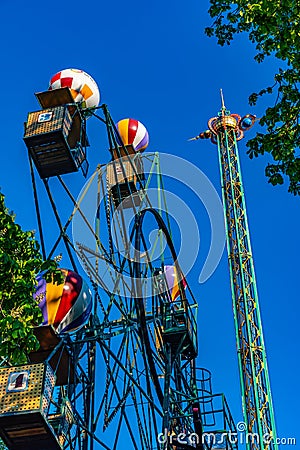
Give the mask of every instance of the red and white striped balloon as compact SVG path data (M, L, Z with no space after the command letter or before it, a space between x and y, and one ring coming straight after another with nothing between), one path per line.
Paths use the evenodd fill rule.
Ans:
M146 128L140 121L130 118L120 120L117 124L117 128L121 138L124 145L132 145L136 152L141 152L145 150L149 143L149 136L148 132Z

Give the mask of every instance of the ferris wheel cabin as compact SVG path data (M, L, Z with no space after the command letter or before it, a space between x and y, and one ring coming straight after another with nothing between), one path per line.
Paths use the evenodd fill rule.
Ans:
M144 179L143 170L143 165L141 157L129 148L126 156L121 149L119 153L121 157L117 157L107 165L107 180L108 190L113 200L115 206L118 207L121 203L123 208L129 208L134 206L139 206L141 202L141 198L139 192L138 183ZM114 155L116 155L116 151L114 151ZM133 146L127 146L128 148Z
M34 328L34 333L39 342L39 348L29 354L29 363L25 365L6 367L0 367L0 436L9 450L62 450L70 438L70 431L75 422L71 404L68 397L68 386L76 387L76 383L72 358L61 337L56 334L52 326L39 326Z
M56 382L56 377L50 365L45 363L29 364L20 366L0 368L0 435L8 449L13 450L23 450L29 448L33 450L61 450L65 443L67 434L73 420L71 409L67 401L63 401L60 407L54 411L52 407L52 402L53 394Z
M25 126L24 141L34 162L41 179L68 173L76 172L81 168L84 175L86 176L88 165L86 155L86 148L89 144L86 134L85 124L85 120L78 105L74 101L69 88L62 88L51 91L47 91L35 94L43 109L29 113Z
M180 301L165 302L163 306L163 313L162 317L163 325L163 341L170 344L177 352L180 349L182 355L187 358L195 358L198 352L197 349L197 331L196 312L196 308L194 308L186 302Z

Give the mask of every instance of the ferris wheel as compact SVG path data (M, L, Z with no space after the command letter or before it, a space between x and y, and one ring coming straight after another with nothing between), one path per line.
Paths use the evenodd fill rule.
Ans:
M60 252L68 259L69 269L62 269L64 279L59 296L54 282L47 283L40 275L38 295L45 323L33 329L41 347L30 354L28 365L0 369L0 382L11 386L11 391L5 391L0 411L0 435L9 449L25 449L120 450L125 448L137 450L184 450L213 448L202 438L205 420L202 409L212 402L202 395L211 393L206 371L195 366L198 352L196 315L197 304L179 263L173 240L158 153L143 153L149 142L147 130L140 121L125 119L115 124L106 105L98 106L100 97L96 83L85 72L69 69L56 74L51 80L49 90L36 95L42 109L29 114L25 129L24 140L28 149L31 175L42 252L45 259L52 258ZM74 196L66 181L73 175L63 176L81 171L86 178L88 170L87 149L88 145L87 124L92 116L106 132L107 138L103 161L87 179L79 195ZM49 207L58 230L58 237L53 231Z

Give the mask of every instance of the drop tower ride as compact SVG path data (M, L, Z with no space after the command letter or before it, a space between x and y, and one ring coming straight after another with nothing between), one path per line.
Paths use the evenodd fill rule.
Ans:
M237 142L244 137L244 132L253 126L256 117L249 114L243 117L237 114L232 114L225 107L223 95L221 90L222 107L217 116L212 118L208 121L208 129L192 139L211 139L212 143L217 145L220 171L229 267L235 327L244 419L248 434L247 450L277 450L275 423L270 384L257 289L245 200Z

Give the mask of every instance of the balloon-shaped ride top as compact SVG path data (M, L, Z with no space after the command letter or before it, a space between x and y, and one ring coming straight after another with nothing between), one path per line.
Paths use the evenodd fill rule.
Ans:
M64 69L53 76L50 81L49 90L53 90L66 87L70 89L73 98L75 102L82 103L84 107L89 108L94 108L98 106L100 101L100 93L97 85L93 78L88 74L82 70L74 69Z
M165 265L164 267L164 271L165 277L171 300L174 301L179 297L181 293L180 288L180 280L183 288L186 289L187 285L186 281L183 276L182 280L178 279L178 277L176 267L172 265Z
M148 132L146 128L140 121L130 118L120 120L117 124L117 128L123 144L126 146L131 144L136 152L141 152L145 150L149 143L149 136Z
M42 312L44 321L42 325L52 325L57 333L72 332L77 330L83 326L87 321L90 315L92 307L92 295L86 283L80 275L70 270L61 269L62 273L64 277L64 281L60 284L48 282L48 284L41 273L37 278L38 285L34 297L40 301L38 305Z

